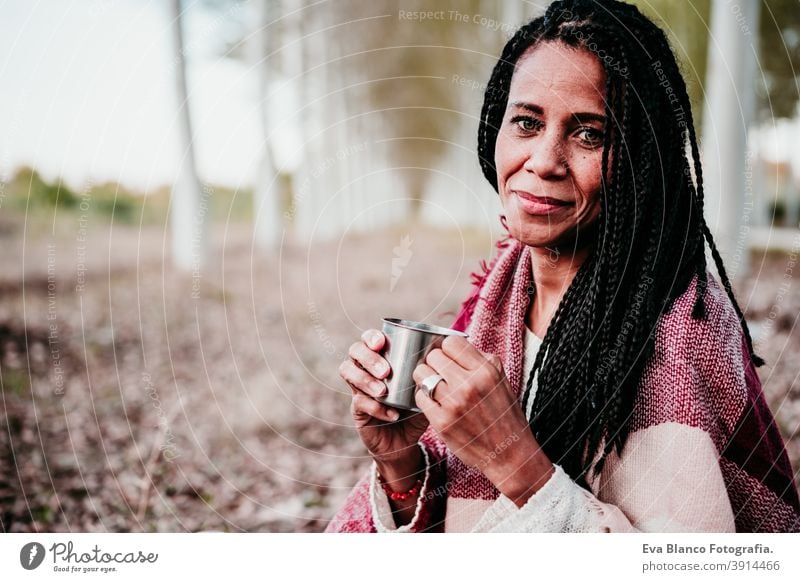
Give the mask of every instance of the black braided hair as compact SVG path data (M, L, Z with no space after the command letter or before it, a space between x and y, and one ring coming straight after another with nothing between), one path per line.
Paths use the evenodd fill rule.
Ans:
M541 42L559 42L578 50L587 50L598 56L606 75L606 128L603 146L601 204L594 250L580 268L554 314L526 384L522 404L527 411L534 376L538 373L538 385L529 425L547 455L583 486L594 456L599 452L597 472L612 449L620 452L626 443L635 396L645 365L653 353L657 321L697 277L693 318L705 319L705 294L707 286L706 241L723 285L739 317L753 363L759 367L764 361L753 352L752 340L715 243L703 216L703 179L691 108L684 80L663 31L631 5L614 0L561 0L551 3L545 14L522 26L506 44L492 72L485 93L478 135L479 162L485 177L498 191L498 180L495 165L495 145L507 105L512 76L521 55Z

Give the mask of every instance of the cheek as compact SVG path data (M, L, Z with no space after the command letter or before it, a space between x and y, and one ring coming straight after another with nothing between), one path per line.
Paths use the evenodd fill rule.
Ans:
M524 151L520 148L514 146L514 142L501 131L496 141L494 161L497 172L498 182L499 186L505 184L506 179L514 170L517 167L523 163Z
M573 177L578 190L587 205L591 205L599 201L602 182L601 178L602 170L602 154L580 155L571 165Z

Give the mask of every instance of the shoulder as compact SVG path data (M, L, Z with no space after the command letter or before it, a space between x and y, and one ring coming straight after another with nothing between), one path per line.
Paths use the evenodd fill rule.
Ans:
M716 280L712 274L708 272L704 298L706 315L701 319L695 319L692 315L698 282L696 275L686 289L674 302L670 310L664 313L659 320L656 338L656 346L667 350L676 351L690 357L699 363L726 356L739 360L743 337L742 327L735 309L721 284Z
M698 321L692 317L697 281L696 277L674 302L670 310L661 315L657 325L654 350L641 379L634 415L634 429L640 429L666 422L675 422L706 430L720 446L732 432L747 402L747 389L742 328L735 310L724 289L709 272L705 296L706 316Z

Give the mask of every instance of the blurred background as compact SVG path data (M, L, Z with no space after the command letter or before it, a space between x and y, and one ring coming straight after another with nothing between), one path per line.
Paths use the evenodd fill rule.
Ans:
M486 82L502 47L519 25L542 12L547 2L512 0L391 1L319 0L9 0L0 5L0 233L4 255L0 281L0 531L321 531L370 462L349 420L350 393L336 372L351 343L387 315L449 326L479 267L501 234L499 199L482 177L476 158L477 124ZM704 155L708 220L716 233L760 353L768 363L758 371L796 471L800 466L800 334L799 330L800 170L798 99L800 60L800 6L796 0L643 0L634 2L667 31L689 87Z

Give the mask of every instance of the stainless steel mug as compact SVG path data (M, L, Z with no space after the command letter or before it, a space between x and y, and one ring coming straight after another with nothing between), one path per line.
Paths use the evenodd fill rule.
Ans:
M385 404L397 408L420 412L415 403L416 382L413 377L413 373L418 364L424 361L430 351L440 347L445 337L452 335L468 337L466 333L451 329L414 321L392 318L383 318L382 330L387 339L381 355L388 361L391 368L390 374L383 380L388 389L387 396L376 399Z

